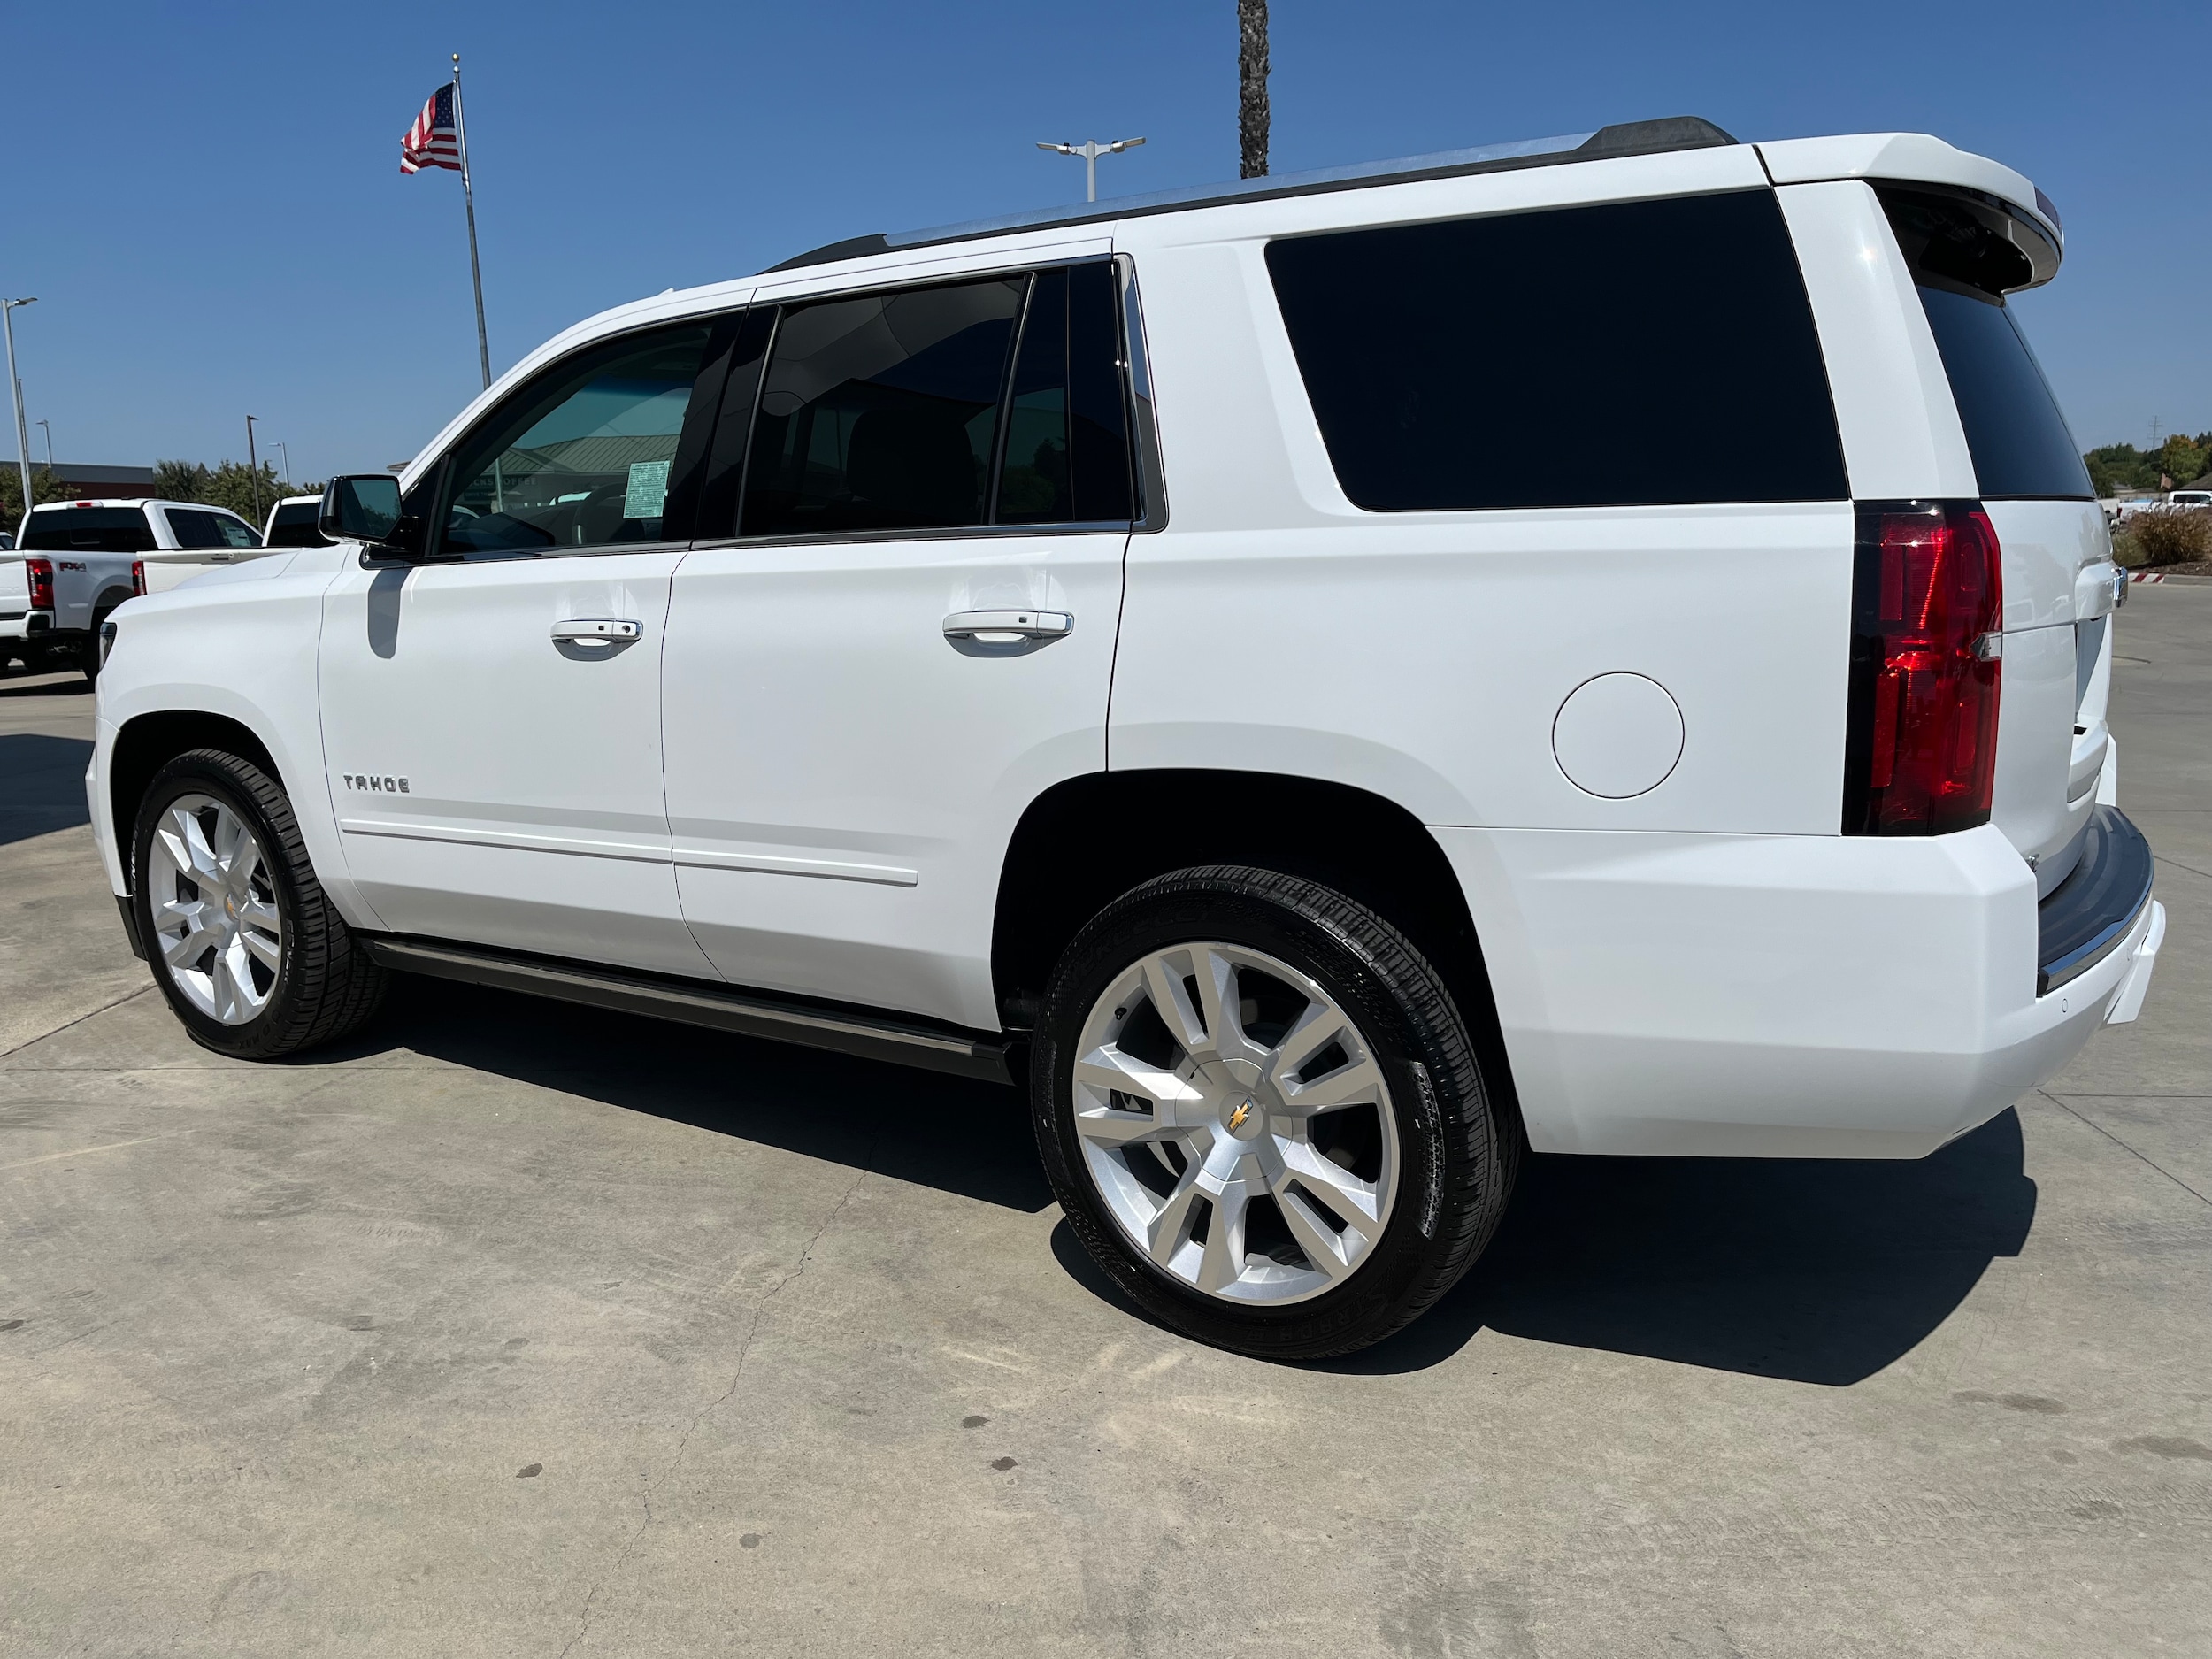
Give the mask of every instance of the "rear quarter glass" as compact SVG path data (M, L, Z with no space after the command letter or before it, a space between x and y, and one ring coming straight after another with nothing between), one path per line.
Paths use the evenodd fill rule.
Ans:
M1849 495L1843 455L1818 338L1792 242L1772 191L1750 190L1319 234L1272 242L1266 257L1286 325L1339 482L1356 506L1381 511L1839 500Z

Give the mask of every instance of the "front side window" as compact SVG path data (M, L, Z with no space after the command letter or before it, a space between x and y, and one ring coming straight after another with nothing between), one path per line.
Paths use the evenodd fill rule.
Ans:
M244 522L226 512L196 509L171 508L164 509L173 534L180 548L193 549L237 549L261 546L259 539Z
M1843 500L1849 493L1823 355L1791 238L1772 191L1753 190L1334 233L1271 242L1266 258L1283 317L1333 466L1348 499L1369 511L1393 511Z
M42 508L32 512L24 526L20 550L131 552L153 550L157 543L143 511L137 508Z
M671 472L710 333L710 323L702 321L615 340L552 367L497 411L457 451L441 549L449 555L492 557L660 541Z
M747 536L956 527L984 524L1008 357L1028 282L1017 277L794 306L780 318L756 415L740 529Z

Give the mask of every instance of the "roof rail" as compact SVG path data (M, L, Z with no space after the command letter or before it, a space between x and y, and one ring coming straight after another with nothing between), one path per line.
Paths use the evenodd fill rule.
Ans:
M1045 210L902 233L866 234L826 244L767 268L765 274L995 234L1071 227L1218 204L1265 200L1486 173L1734 144L1739 142L1717 125L1697 117L1673 117L1608 126L1592 133L1503 143L1472 149L1125 197L1087 204L1079 211Z

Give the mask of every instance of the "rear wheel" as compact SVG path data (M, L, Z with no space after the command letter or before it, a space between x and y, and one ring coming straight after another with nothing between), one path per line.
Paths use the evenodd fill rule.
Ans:
M1210 866L1165 875L1118 899L1079 933L1056 970L1033 1052L1032 1094L1041 1150L1071 1227L1114 1281L1156 1317L1201 1340L1262 1358L1315 1358L1367 1346L1418 1317L1464 1272L1496 1228L1517 1162L1517 1130L1492 1108L1464 1025L1440 979L1403 935L1374 912L1312 881L1248 867Z
M248 760L213 750L197 750L171 760L156 776L142 800L134 841L134 906L157 984L188 1032L203 1046L238 1058L275 1058L341 1036L367 1020L380 999L386 976L361 950L317 880L287 797L274 780Z

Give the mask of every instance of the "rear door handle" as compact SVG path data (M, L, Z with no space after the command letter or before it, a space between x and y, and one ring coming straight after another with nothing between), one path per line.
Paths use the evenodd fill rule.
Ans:
M1046 611L995 610L953 613L943 619L942 633L956 649L971 655L1018 655L1034 650L1071 634L1076 618L1069 612Z
M551 625L550 636L552 642L603 646L609 649L637 641L642 634L642 625L637 620L608 618L572 618L556 621Z

